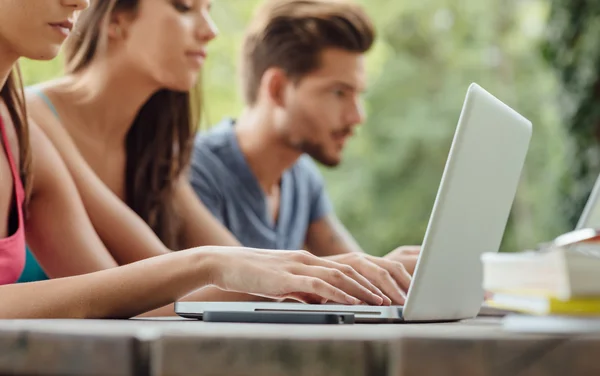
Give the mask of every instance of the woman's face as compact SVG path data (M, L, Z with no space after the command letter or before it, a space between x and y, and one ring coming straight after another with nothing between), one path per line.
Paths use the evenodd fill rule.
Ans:
M195 85L200 69L207 55L206 46L217 34L217 29L209 14L212 0L141 0L136 13L123 29L113 23L110 25L113 38L122 39L123 47L119 53L125 53L132 66L138 67L161 87L178 91L188 91Z
M38 60L46 60L54 58L58 53L62 44L69 34L79 12L89 6L89 0L0 0L0 53L12 54L16 57L25 57Z

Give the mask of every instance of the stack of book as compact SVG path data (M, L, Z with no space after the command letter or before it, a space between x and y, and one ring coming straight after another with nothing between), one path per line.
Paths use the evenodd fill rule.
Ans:
M483 271L483 288L493 295L487 302L492 307L534 315L555 315L600 316L600 232L593 229L583 229L568 233L543 246L539 250L516 253L487 253L482 255Z

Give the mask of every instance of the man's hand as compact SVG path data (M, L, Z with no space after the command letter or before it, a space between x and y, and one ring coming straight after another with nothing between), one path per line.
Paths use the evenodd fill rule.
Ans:
M411 277L402 263L394 260L372 256L361 252L353 252L339 255L331 256L325 258L339 263L348 265L355 269L358 273L365 277L373 284L381 290L385 296L391 300L391 304L398 305L404 305L407 292L411 282ZM384 305L390 304L390 302L385 302Z
M401 246L392 251L385 256L384 257L385 259L401 263L409 274L412 276L414 272L421 248L420 246Z

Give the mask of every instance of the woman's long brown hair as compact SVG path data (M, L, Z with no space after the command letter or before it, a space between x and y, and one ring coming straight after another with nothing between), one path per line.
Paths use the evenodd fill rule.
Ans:
M181 225L174 199L174 187L177 180L181 178L189 163L196 125L197 109L193 108L190 92L178 92L164 89L157 92L143 105L126 137L125 201L136 213L146 221L167 247L176 250L181 249ZM94 58L105 51L108 40L105 31L112 12L130 12L134 17L140 0L95 0L81 15L77 23L75 37L70 39L65 46L66 66L67 73L77 73L86 68Z
M0 91L0 97L7 107L16 131L19 143L19 157L20 165L19 167L20 175L26 194L26 204L28 201L31 190L31 158L29 136L29 132L22 80L18 64L17 63L12 71L11 71L5 84Z

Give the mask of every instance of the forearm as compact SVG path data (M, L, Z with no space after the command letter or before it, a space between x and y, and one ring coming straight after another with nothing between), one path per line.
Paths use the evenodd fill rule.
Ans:
M361 253L366 253L354 239L350 234L331 232L328 237L321 237L317 239L313 238L309 238L306 245L307 250L319 257L325 257L338 255L356 252Z
M336 239L326 244L320 244L316 247L314 253L309 245L308 250L312 253L320 257L325 257L338 255L357 252L360 253L365 253L364 251L353 238L347 239Z
M166 254L171 251L160 240L147 224L128 207L123 202L115 201L111 197L111 204L107 203L103 208L95 199L86 198L84 194L84 201L88 210L88 214L95 229L105 245L119 264L122 265L142 260L147 258Z
M187 248L210 245L225 246L240 246L240 243L224 224L219 221L211 212L199 199L194 192L186 177L183 177L179 182L176 193L176 200L183 222L184 246Z
M195 229L187 227L184 231L185 235L183 238L184 248L189 248L203 246L240 246L240 243L228 230L217 223L209 223L206 221L200 221L201 225L206 225L207 228L199 232L196 224Z
M67 221L54 220L53 224L47 225L52 219L48 218L49 213L54 213L50 210L46 210L43 206L43 202L35 198L30 202L30 210L32 214L26 224L26 234L29 247L46 273L51 278L60 278L86 274L115 267L118 265L103 245L101 241L91 227L85 221L77 223L63 223Z
M30 136L32 148L32 172L35 177L27 225L28 232L27 237L40 263L53 276L67 276L92 272L112 267L117 264L126 264L169 252L143 220L138 216L103 184L76 152L74 156L65 155L61 156L57 149L40 128L32 122Z
M317 221L310 224L307 233L306 242L307 250L320 257L332 256L355 252L364 253L364 252L358 243L349 232L337 218L333 213Z
M214 270L214 254L197 250L175 252L168 255L149 259L125 266L85 275L39 282L0 286L0 318L127 318L165 306L211 283L213 277L210 271Z

